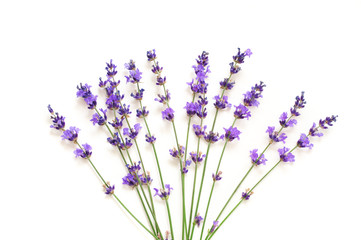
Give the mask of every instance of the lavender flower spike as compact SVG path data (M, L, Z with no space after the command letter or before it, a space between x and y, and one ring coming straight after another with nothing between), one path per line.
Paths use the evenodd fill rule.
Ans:
M214 232L217 227L219 223L219 221L214 221L212 226L210 230L209 231L210 233Z
M260 157L257 152L258 150L259 149L254 149L250 151L250 157L253 163L257 166L261 164L265 165L267 160L264 155L263 153Z
M291 149L285 147L278 149L278 150L280 158L283 162L293 162L295 161L295 157L291 152L287 152Z
M297 142L297 146L301 148L309 147L307 148L312 149L313 145L314 144L311 144L309 139L307 135L305 134L301 134L301 135L298 141Z
M173 109L169 107L170 108L166 108L163 112L162 110L162 118L167 120L169 121L173 121L174 117L174 111Z
M112 187L109 182L107 182L107 186L105 185L103 186L105 190L105 194L110 195L112 195L114 192L115 188L114 184Z
M242 133L235 127L230 126L228 129L224 128L225 132L225 134L220 137L220 139L224 139L224 138L231 142L232 141L236 138L239 140L239 135Z
M154 188L155 192L156 192L154 196L158 196L162 199L165 200L169 198L171 190L173 190L173 189L169 184L165 184L165 189L160 189Z
M272 127L269 126L266 132L267 133L269 134L269 139L270 137L272 143L272 141L277 142L283 141L281 142L285 143L285 139L287 138L286 134L284 133L279 134L279 132L275 131L275 127L274 126Z
M92 151L92 147L88 144L86 143L82 145L83 147L83 149L77 148L74 152L74 153L76 157L80 157L85 159L90 157L92 154L91 149Z
M78 134L80 130L80 129L73 126L71 127L67 130L65 130L61 136L63 140L68 139L66 140L72 141L76 141L78 136Z
M194 220L194 223L199 227L203 219L200 215L199 213L198 213Z
M245 192L242 192L242 199L249 200L250 196L254 193L253 192L249 193L250 189L246 189Z

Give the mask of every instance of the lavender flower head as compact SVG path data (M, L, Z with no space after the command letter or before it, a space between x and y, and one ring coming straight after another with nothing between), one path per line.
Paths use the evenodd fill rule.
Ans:
M223 141L224 138L231 142L232 141L237 138L239 141L239 135L242 133L235 127L230 126L228 129L224 128L225 132L225 134L221 135L220 139L222 139Z
M238 52L234 57L233 55L233 60L237 63L242 64L240 63L244 63L244 60L246 56L250 57L253 54L250 49L248 49L241 53L240 48L238 48Z
M213 233L217 227L219 223L219 221L213 221L213 224L210 230L208 231L211 233Z
M206 156L207 155L200 153L202 152L198 152L198 154L194 152L190 152L189 154L190 154L191 159L195 164L197 163L201 163Z
M105 194L110 195L114 193L115 188L114 184L112 187L109 183L106 183L108 184L103 186L105 190Z
M112 59L111 59L109 63L106 63L106 68L108 80L112 79L117 73L116 69L117 67L117 66L113 64Z
M112 125L114 129L121 129L123 125L124 117L120 118L120 119L116 117L115 118L112 122L109 122L110 125Z
M128 149L133 145L131 141L131 139L125 138L125 141L124 142L120 142L119 145L119 147L123 150Z
M86 143L82 145L83 147L83 149L77 148L74 152L74 153L76 157L80 157L85 159L90 157L92 154L91 149L92 151L92 147L88 144Z
M147 51L147 55L148 61L153 61L157 58L156 57L155 49Z
M333 123L337 121L336 120L338 116L333 115L330 117L326 117L324 120L320 119L319 122L318 126L316 126L316 123L313 123L313 126L310 128L309 133L310 136L316 136L320 137L323 136L323 133L319 132L319 128L324 129L328 129L328 126L333 126Z
M93 125L97 124L101 126L105 124L107 119L107 115L106 114L107 110L106 109L104 110L105 109L100 109L100 110L103 114L103 116L102 116L97 113L93 114L92 119L89 121L93 122Z
M138 68L134 70L129 70L129 75L124 77L128 80L126 80L127 83L130 82L134 84L137 83L139 83L142 77L142 73Z
M217 142L219 139L219 134L212 131L209 131L208 133L204 135L204 138L206 142L213 143Z
M243 101L245 106L254 106L258 107L259 106L259 102L257 100L258 98L262 98L262 95L263 89L266 85L261 81L260 80L260 84L254 84L256 85L251 88L251 91L246 92L246 94L244 94L244 99Z
M228 101L228 97L227 96L223 96L221 97L218 95L213 98L217 101L214 104L214 106L218 109L223 109L228 108L232 106Z
M297 120L295 119L293 119L289 118L287 113L285 112L283 112L280 117L280 122L279 120L280 125L284 128L291 127L295 126L297 124Z
M237 105L239 106L234 105L235 109L234 113L234 117L238 119L242 119L246 118L248 120L250 116L251 118L251 113L249 109L245 106L241 104Z
M296 100L294 105L290 110L291 114L294 116L299 116L300 114L297 110L305 107L306 102L304 96L304 92L301 92L301 95L296 97Z
M115 146L119 146L121 141L117 132L113 134L113 137L108 137L107 140L111 145Z
M71 127L68 128L70 129L63 131L63 132L62 136L61 134L62 140L68 139L66 140L72 141L76 141L78 136L78 134L80 130L80 129L73 126Z
M222 172L220 171L219 170L217 174L212 173L212 177L214 182L219 181L223 178L221 176Z
M162 110L162 118L167 120L169 121L173 121L174 117L174 111L173 109L169 107L170 108L166 108L163 112Z
M297 142L297 146L301 148L309 147L307 148L312 149L313 145L314 144L311 144L309 139L307 135L305 134L301 134L301 135L298 141Z
M132 112L130 110L130 105L122 104L124 105L120 105L119 108L118 113L123 117L128 118L129 116Z
M123 182L122 184L130 186L130 187L134 187L138 185L138 181L136 177L130 173L127 174L127 175L122 178Z
M198 213L194 220L194 224L195 224L199 227L203 219L200 215L199 213Z
M197 137L200 137L205 136L205 131L207 127L206 125L202 126L202 127L199 125L193 124L193 129Z
M249 193L250 189L246 189L245 192L242 192L242 199L249 200L250 196L254 193L252 192Z
M196 102L197 103L191 102L187 102L185 107L183 108L186 109L187 114L190 118L191 117L196 114L200 109L201 111L201 106Z
M254 149L250 151L250 157L252 161L256 166L261 164L266 165L266 163L267 159L265 157L263 153L260 157L257 152L258 150L259 149Z
M52 116L51 117L53 123L50 127L50 128L54 128L58 130L64 129L65 125L65 117L61 116L60 117L58 113L54 113L54 112L50 105L48 105L48 110Z
M295 157L291 152L287 152L291 149L284 147L279 149L278 150L280 158L281 161L286 162L293 162L295 161Z
M165 184L165 189L160 189L154 188L155 192L156 192L154 196L159 196L161 199L166 200L169 198L171 190L173 190L173 189L169 184Z
M136 66L135 67L135 63L132 59L128 62L130 63L125 63L124 66L127 70L132 71L130 70L135 70Z
M135 127L130 129L128 128L124 128L123 131L123 135L127 135L128 136L132 139L135 139L137 136L142 127L141 127L139 123L138 123L133 126Z
M90 91L91 86L87 84L82 85L81 82L79 86L77 86L78 92L77 90L77 94L76 92L77 97L82 97L88 106L88 109L93 109L96 107L97 103L97 96L92 94L91 89Z
M146 106L144 106L140 109L137 109L136 112L136 116L139 118L143 118L148 116L149 112L150 111L146 110Z
M185 147L181 146L180 145L178 149L174 148L169 150L171 156L176 158L177 157L181 157L179 158L183 157L185 151Z
M269 134L269 138L271 139L271 142L278 142L283 141L281 142L285 143L285 139L287 138L286 134L284 133L279 134L279 132L275 131L275 127L273 126L269 126L266 132L267 133Z
M156 140L157 139L153 136L151 135L150 137L147 133L145 136L146 138L146 142L151 143L149 144L154 144L154 143Z

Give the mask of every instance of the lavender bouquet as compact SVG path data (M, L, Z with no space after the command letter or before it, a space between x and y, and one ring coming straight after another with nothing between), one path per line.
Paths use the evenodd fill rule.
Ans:
M117 67L111 60L106 65L106 79L99 78L99 86L106 95L101 108L98 97L93 93L89 84L81 82L77 87L76 97L83 99L87 107L93 114L90 120L93 125L101 126L108 135L106 141L116 149L123 165L127 172L125 176L119 176L119 182L109 184L91 160L93 150L92 145L78 141L80 129L74 126L66 127L65 117L54 111L49 104L48 108L52 123L50 127L61 132L61 138L75 144L74 156L88 161L104 186L104 192L115 199L120 205L142 228L151 238L164 240L175 239L189 240L195 238L194 231L199 231L200 239L211 239L235 211L242 202L249 200L255 189L278 165L295 161L295 151L300 148L312 149L311 137L322 137L322 131L333 125L337 116L326 117L313 124L306 133L301 133L297 141L290 147L286 146L286 130L297 125L297 118L306 104L304 92L297 96L289 111L281 113L278 126L269 126L265 131L269 138L268 144L261 150L256 148L249 150L249 168L243 176L237 178L232 193L224 198L223 206L219 212L211 211L212 198L216 191L216 187L222 179L221 165L227 146L240 139L241 131L235 126L239 120L250 120L253 107L258 107L266 85L262 82L257 83L248 91L243 94L239 103L231 104L227 95L236 83L234 77L241 69L241 65L253 54L249 48L243 52L239 48L231 63L229 73L220 83L220 93L212 98L208 97L208 79L210 72L208 53L204 51L199 55L193 68L195 77L188 83L192 96L184 105L187 122L185 130L186 139L180 139L178 134L179 128L175 121L175 111L171 106L171 94L166 86L167 78L162 73L163 68L158 61L155 50L148 51L146 55L150 69L154 76L153 80L161 92L153 99L162 105L161 118L166 121L174 140L173 146L166 146L171 157L177 161L181 189L174 189L167 179L163 178L164 163L158 156L159 147L156 140L165 136L153 134L149 120L149 110L143 100L142 73L132 59L124 65L127 72L123 79L134 86L134 91L127 95L122 90ZM239 191L244 181L251 173L253 169L261 167L269 162L265 155L273 144L281 145L278 150L278 160L253 186ZM119 183L134 190L146 220L141 220L133 210L128 208L126 203L117 195L115 186ZM172 211L175 208L172 197L172 191L181 191L181 226L173 224ZM233 119L220 132L216 130L217 116L227 109L233 109ZM144 141L151 146L157 173L146 171L152 162L148 160L151 156L145 156L138 141ZM223 145L219 158L211 153L211 147L216 144ZM160 211L166 211L168 225L164 226L158 217ZM129 95L137 104L139 108L133 109L125 101ZM216 164L216 169L207 169L208 158L215 158ZM207 111L208 101L212 100L215 111L212 117ZM163 201L165 210L156 208L155 201ZM207 193L203 188L207 183L211 190ZM175 231L178 227L181 236L176 236ZM211 125L207 126L205 122L210 118ZM185 180L192 182L190 189ZM231 207L232 199L238 199ZM200 212L200 205L206 208ZM202 150L202 144L207 147ZM131 153L130 148L136 150ZM143 128L144 133L140 134Z

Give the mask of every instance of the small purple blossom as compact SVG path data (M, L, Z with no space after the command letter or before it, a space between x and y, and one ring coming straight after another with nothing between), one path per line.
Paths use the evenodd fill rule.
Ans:
M92 96L91 89L90 91L91 86L87 84L84 84L84 86L81 82L79 86L77 86L77 88L78 90L76 94L78 98L79 97L86 98L90 96L91 94Z
M136 116L139 118L143 118L147 116L148 116L149 112L150 111L147 111L145 106L143 106L142 109L137 109L136 112Z
M130 70L134 70L136 68L135 63L132 59L128 62L130 63L125 63L124 66L126 69L130 71Z
M160 94L158 94L158 97L160 98L155 98L154 100L159 102L165 104L171 99L170 94L168 90L166 90L166 95L164 96Z
M205 97L199 96L199 100L197 102L200 106L204 106L203 107L207 105L208 103L207 97Z
M242 133L235 127L230 126L228 129L224 128L225 132L225 134L221 135L220 139L222 139L223 141L224 138L231 142L232 141L237 138L239 141L239 135Z
M137 136L141 128L142 128L139 123L138 123L133 126L135 127L130 129L128 128L124 128L123 131L123 135L127 135L128 136L132 139L135 139Z
M143 95L144 89L139 89L141 90L134 92L136 93L131 93L131 97L132 97L137 100L141 100L143 99Z
M76 141L78 136L78 134L80 130L80 129L73 126L71 127L68 128L70 129L63 131L63 134L61 136L63 140L68 139L66 140L72 141Z
M301 92L301 95L296 97L296 100L294 105L290 110L291 114L294 116L299 116L300 114L297 110L305 107L306 102L304 96L304 92Z
M165 77L158 76L157 77L156 82L157 80L156 85L157 85L161 86L165 84L166 82L166 77L164 76Z
M120 118L115 117L115 119L111 122L108 123L111 125L112 125L114 129L121 129L123 125L124 118L123 117L119 119Z
M140 162L139 160L138 164L135 163L132 165L127 164L126 166L127 168L130 173L134 174L138 173L141 169Z
M133 145L131 141L131 139L125 138L125 142L121 142L119 143L119 147L123 150L128 149Z
M285 143L285 139L287 138L286 134L284 133L279 134L279 132L275 131L275 127L274 126L272 127L269 126L266 132L267 133L269 134L269 139L270 137L271 141L278 142L283 141L281 142Z
M129 76L125 76L125 78L128 80L125 82L129 83L127 82L135 83L139 83L140 79L141 81L142 75L141 77L142 73L138 68L134 70L130 70L129 72Z
M181 157L179 158L183 157L185 151L185 147L181 146L180 145L178 149L174 148L169 150L171 156L174 157Z
M154 196L158 196L162 199L165 200L169 198L171 190L173 190L173 189L169 184L165 184L165 189L160 189L154 188L155 192L156 192Z
M74 153L76 157L80 157L86 159L84 158L89 158L92 154L91 149L92 151L92 147L88 144L86 143L82 145L83 147L83 149L77 148L74 152Z
M208 231L211 233L213 233L217 227L219 223L219 221L213 221L213 224L210 230Z
M156 140L157 139L153 136L149 136L147 133L145 136L146 137L146 141L151 144L155 144L154 143Z
M127 175L122 178L124 186L125 185L129 185L127 186L134 187L138 185L138 183L137 178L135 177L130 173L127 174Z
M212 177L214 182L217 181L221 180L222 179L221 175L223 173L220 171L219 170L217 174L212 173Z
M108 80L103 81L101 77L99 78L99 82L98 86L102 88L105 88L108 82Z
M287 152L291 149L285 147L278 149L278 150L280 158L283 162L293 162L295 161L295 157L291 152Z
M93 114L92 119L89 121L93 122L93 125L97 124L101 126L105 124L107 119L107 115L106 114L107 110L106 109L104 110L105 109L100 109L100 110L103 114L103 116L102 116L97 113Z
M234 57L233 55L233 60L237 63L242 64L240 63L244 63L244 59L247 55L249 58L252 54L251 50L249 49L248 49L241 53L240 48L238 48L238 52Z
M245 106L254 106L258 107L259 106L259 102L257 100L258 98L262 98L262 95L263 89L266 85L261 81L260 80L260 84L254 84L256 85L251 88L251 91L246 92L246 94L244 94L244 99L243 101Z
M214 104L214 106L218 109L224 109L228 107L228 108L232 106L228 101L228 97L227 96L223 96L221 97L218 95L213 98L217 101Z
M261 164L266 165L266 163L267 159L265 157L263 153L260 157L257 152L258 150L259 149L255 149L250 151L250 157L252 161L255 165L259 165Z
M333 122L336 122L336 118L339 116L335 115L337 116L332 115L331 117L326 117L323 121L322 118L319 122L319 127L323 129L327 129L329 128L325 125L332 126L333 126Z
M252 192L249 193L250 189L246 189L246 191L244 192L242 192L242 199L249 200L250 196L254 193Z
M284 128L291 127L295 126L297 124L297 120L295 119L289 119L287 113L285 112L283 112L280 117L280 122L279 120L280 125Z
M152 61L156 59L156 56L155 49L147 51L147 55L148 61Z
M204 153L203 155L200 151L198 154L194 152L190 152L189 154L190 154L191 159L195 164L198 163L202 162L203 160L206 156Z
M110 110L115 110L119 108L120 104L120 100L121 100L119 96L120 95L115 94L111 94L107 99L106 102L107 108Z
M174 111L173 109L169 107L170 108L166 108L163 112L162 110L162 118L167 120L169 121L173 121L174 117Z
M311 144L309 139L307 135L302 133L298 141L297 142L297 146L301 148L309 147L307 148L312 149L313 145L314 144Z
M122 116L126 118L130 117L129 116L132 112L130 110L130 105L122 104L124 105L120 105L119 108L118 113Z
M111 145L115 146L119 146L121 141L117 132L115 133L114 133L113 137L108 137L107 140Z
M52 114L51 118L53 123L50 127L50 128L54 128L58 130L64 129L65 125L65 117L61 116L60 117L58 113L54 113L54 112L50 105L48 105L48 109L51 114Z
M206 125L202 126L202 127L199 125L193 124L193 129L197 137L200 137L205 135L205 131L207 127Z
M237 74L241 69L237 64L236 62L236 64L233 62L229 64L230 66L230 73L233 74Z
M108 182L107 185L108 186L104 186L105 190L105 194L110 195L114 193L115 188L114 184L112 187Z
M109 63L106 63L106 68L108 80L110 80L111 78L115 78L114 77L117 73L116 69L117 67L117 66L113 64L112 59L111 59Z
M221 89L230 90L234 87L235 84L236 83L229 80L231 79L227 78L226 78L222 81L220 81L220 87Z
M217 142L219 139L219 134L212 131L209 131L208 133L204 135L204 138L206 142L213 143Z
M182 173L185 174L188 172L187 166L188 168L190 166L192 161L188 160L184 161L183 162L183 166Z
M191 117L192 116L196 114L197 112L201 107L198 103L191 102L187 102L185 107L183 108L186 109L187 113L187 115Z
M153 66L152 64L152 68L151 71L155 74L159 74L157 75L161 74L161 73L163 69L163 67L160 67L158 62L156 62Z
M234 117L238 119L242 119L246 118L247 120L251 117L251 113L249 109L245 106L241 104L237 105L239 106L234 105L235 109L234 113Z
M194 220L194 224L195 224L199 227L203 219L200 215L199 213L198 213Z

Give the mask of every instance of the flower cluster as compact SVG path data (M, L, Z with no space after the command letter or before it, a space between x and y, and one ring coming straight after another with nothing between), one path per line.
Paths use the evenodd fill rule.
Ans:
M182 239L192 239L195 226L200 227L200 239L211 239L218 230L241 203L250 199L254 189L279 164L295 162L295 149L313 149L312 137L322 137L324 131L334 124L338 116L334 115L324 118L313 124L307 133L301 133L293 148L285 145L288 140L285 131L297 124L297 118L306 104L304 92L295 98L295 102L289 111L280 113L278 128L269 125L266 131L270 140L264 149L255 148L249 151L250 165L244 176L235 179L235 188L230 196L224 199L225 204L215 220L207 222L208 214L214 214L211 206L212 196L218 191L214 184L225 184L220 181L228 172L220 167L228 144L244 137L237 125L240 119L251 119L253 107L259 107L263 92L266 86L262 81L253 85L250 90L241 95L240 104L232 105L232 97L228 95L234 87L236 82L234 76L241 70L246 58L252 55L250 48L242 52L238 47L238 52L234 55L227 71L227 77L220 81L220 93L215 93L213 115L207 112L210 71L208 52L204 51L196 58L191 70L194 74L190 82L184 83L189 87L191 99L184 102L185 115L189 126L181 128L182 134L177 131L176 118L175 114L177 109L171 107L171 94L166 85L171 79L162 75L164 68L160 65L155 49L146 52L146 56L150 65L149 69L154 75L153 83L160 89L153 100L162 104L159 114L167 125L161 127L172 132L175 142L169 152L175 163L179 161L180 188L182 205L180 209L182 218ZM143 223L128 209L115 192L115 185L105 181L99 170L95 166L91 159L96 156L91 145L79 142L80 129L74 126L65 127L65 117L55 112L49 104L48 108L51 122L50 127L58 131L62 139L75 146L74 155L89 163L103 184L105 194L115 199L134 220L155 239L166 240L175 239L171 213L177 207L169 197L174 188L169 184L164 184L161 164L165 164L160 157L157 138L163 138L165 134L159 135L152 134L151 127L147 120L150 113L144 102L146 91L141 86L145 74L139 69L134 61L130 60L124 64L126 75L120 81L117 68L112 59L105 66L105 78L99 78L99 86L105 94L97 96L92 93L90 84L80 83L76 88L76 96L83 99L88 109L92 111L90 121L92 125L102 127L108 134L103 140L114 146L126 170L121 180L123 186L137 193L149 225ZM249 174L260 165L272 164L273 159L264 156L267 150L272 150L271 144L278 144L278 161L253 187L241 192L237 191ZM170 229L162 230L162 221L158 221L153 200L157 197L164 200ZM217 154L211 151L212 145L223 144L223 148L215 171L212 171L212 179L206 177L210 173L206 163ZM218 115L230 113L223 110L233 107L233 121L227 124L222 118L221 127L216 124ZM203 187L208 181L211 186L205 209L201 216L198 210L199 204L203 204L201 196L208 189ZM148 143L146 147L153 152L154 157L144 154L141 141ZM235 196L238 201L225 217L224 212ZM131 85L130 93L123 92L122 82ZM133 103L129 104L124 102L129 98L139 106L133 109ZM212 125L206 125L207 117L213 117ZM162 151L167 150L172 143L165 142ZM241 160L249 156L240 154L233 156ZM153 159L157 168L147 168ZM153 181L158 183L160 187L151 189ZM146 169L156 169L157 174L151 174ZM191 181L194 189L189 189L187 181ZM190 205L185 197L191 195ZM186 141L182 142L181 136L186 136ZM145 138L140 138L138 134L144 134ZM223 134L217 131L223 128ZM185 190L189 190L193 194L188 194ZM152 180L155 175L160 178ZM105 96L102 103L101 96ZM203 171L199 175L196 171ZM206 145L206 151L202 148ZM224 174L219 169L224 170Z

